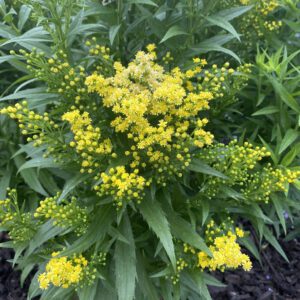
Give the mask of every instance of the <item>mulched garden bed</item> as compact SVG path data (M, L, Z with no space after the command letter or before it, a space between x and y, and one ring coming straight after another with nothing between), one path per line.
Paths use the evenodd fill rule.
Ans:
M241 270L229 271L223 273L218 272L214 275L228 286L223 288L210 287L211 295L214 300L245 300L249 299L266 300L300 300L300 241L296 240L288 242L280 242L290 261L289 265L273 248L269 246L264 249L262 257L262 266L253 258L253 269L249 272L245 272ZM0 248L0 300L25 300L30 281L27 279L22 289L20 285L20 272L12 269L11 265L7 260L13 258L13 252L9 249L4 249ZM7 235L2 233L0 236L0 242L7 240Z

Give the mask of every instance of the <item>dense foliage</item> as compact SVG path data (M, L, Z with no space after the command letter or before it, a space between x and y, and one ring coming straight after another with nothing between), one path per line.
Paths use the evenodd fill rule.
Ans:
M1 230L8 231L11 240L1 245L15 249L13 264L22 271L22 283L31 272L35 274L29 290L29 300L38 295L43 299L168 299L210 299L207 285L223 285L210 275L210 271L243 268L247 273L252 267L250 256L259 260L262 243L268 242L288 261L276 238L283 235L292 238L300 234L299 196L300 180L299 156L300 97L299 56L300 3L296 0L257 0L181 1L121 0L114 1L34 0L18 1L0 0L0 61L1 67L0 149L2 157L0 167L0 210Z

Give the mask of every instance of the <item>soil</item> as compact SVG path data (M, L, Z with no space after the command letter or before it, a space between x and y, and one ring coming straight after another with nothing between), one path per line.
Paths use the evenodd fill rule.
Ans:
M227 271L223 273L217 271L214 275L227 286L223 288L215 287L209 287L213 300L299 300L300 298L300 240L293 240L289 242L280 242L290 261L288 264L271 246L266 246L262 252L262 262L261 266L253 257L253 268L249 273L242 270ZM20 271L14 270L8 260L13 257L13 250L0 248L0 300L26 300L27 291L30 283L30 278L27 279L23 287L20 286ZM0 232L0 242L7 240L7 235Z
M13 251L10 249L0 248L0 300L26 300L27 292L30 282L29 280L26 280L24 285L25 286L21 287L20 280L20 276L21 272L13 269L11 264L7 261L13 258ZM2 232L0 235L0 243L8 240L8 235Z

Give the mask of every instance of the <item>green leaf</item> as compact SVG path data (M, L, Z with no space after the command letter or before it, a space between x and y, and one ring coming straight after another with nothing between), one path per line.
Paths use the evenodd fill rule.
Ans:
M61 191L61 190L57 185L56 181L53 177L51 173L46 170L40 170L39 173L39 179L41 183L49 193L49 194L54 196L55 195Z
M159 43L162 43L173 37L180 35L188 35L188 33L179 27L180 26L175 25L171 27L170 27L165 34Z
M288 129L280 145L279 151L279 155L280 154L284 151L297 139L299 135L298 131L292 129Z
M6 198L7 190L8 186L9 187L12 174L12 169L10 168L7 170L6 170L2 177L0 181L0 200Z
M152 283L145 267L145 263L142 256L140 252L137 252L137 275L138 281L137 279L138 284L146 299L153 300L159 300L160 298L157 293L156 287Z
M267 75L275 90L279 95L282 101L286 103L289 107L293 109L295 112L300 113L300 107L296 100L281 83L275 78L271 76Z
M28 99L29 103L36 101L40 101L46 99L48 100L57 97L57 94L53 94L49 93L46 92L45 88L31 88L33 89L28 89L20 91L17 92L4 97L0 98L0 101L14 100L25 99L25 98Z
M224 194L220 196L223 198L225 196L226 199L228 197L239 201L240 200L246 200L244 196L243 195L232 188L228 186L222 186L222 189L221 189L223 193Z
M276 154L274 152L270 145L260 136L259 137L259 138L268 151L271 153L271 157L273 161L277 166L278 163L278 158Z
M195 271L191 273L191 276L195 283L198 288L198 290L199 294L204 298L202 299L208 300L212 300L208 289L202 272L198 271Z
M221 35L202 41L201 43L197 44L190 49L192 54L195 55L195 54L199 55L199 53L207 53L213 51L221 52L229 55L236 59L240 64L240 58L232 51L226 48L222 47L222 45L228 42L234 38L231 34L227 34L229 35Z
M18 173L22 171L23 170L37 167L40 168L57 168L61 167L61 165L55 162L54 162L52 158L48 158L38 157L25 162L18 170Z
M150 0L129 0L128 3L133 4L143 4L157 7L159 6L154 2Z
M209 202L204 200L204 202L202 199L201 203L202 217L202 226L204 225L209 215L210 209L210 207Z
M110 44L113 45L115 39L118 33L121 26L122 25L114 25L110 27L109 32L109 36Z
M135 292L136 270L136 261L135 244L130 222L126 213L124 216L120 225L120 231L131 243L127 244L121 241L117 240L116 245L114 258L115 260L116 286L117 291L119 300L130 300L134 299Z
M256 246L252 240L248 237L245 237L241 239L240 238L239 243L242 245L251 252L256 259L260 262L261 262L261 260L259 252Z
M25 249L26 247L25 245L22 245L14 247L14 253L15 251L14 257L12 262L12 266L15 267L15 265L17 262L19 258Z
M20 173L21 175L24 180L28 185L30 187L34 190L42 195L47 196L48 196L47 192L45 191L40 182L37 175L35 170L31 169L21 170ZM25 163L25 159L24 158L20 156L16 156L15 158L14 156L14 161L17 167L18 168L19 168Z
M35 27L25 32L23 35L12 37L3 43L2 42L2 46L7 45L13 43L17 43L21 45L31 45L31 50L34 46L32 44L39 45L39 44L35 42L51 42L51 40L49 36L49 33L45 30L44 30L42 26L38 26L40 27Z
M203 272L202 275L204 281L206 285L220 287L226 287L226 284L224 284L218 280L214 277L208 274Z
M31 300L37 296L41 294L41 288L40 290L39 285L38 278L39 274L41 274L41 271L38 272L37 271L31 281L28 291L28 294L27 299L30 300Z
M22 30L30 15L31 11L31 7L26 5L22 5L19 12L18 17L18 23L17 25L19 30Z
M222 173L214 169L205 163L198 159L193 159L191 163L188 167L188 169L192 171L209 175L222 178L224 179L228 179L228 177Z
M167 219L159 203L155 200L151 201L150 197L145 197L142 202L139 206L140 211L144 219L145 219L149 226L159 238L163 246L169 257L174 269L176 269L176 261L174 247L172 237Z
M214 16L208 16L207 15L206 20L213 25L215 25L222 28L230 33L236 38L240 41L240 39L239 35L236 31L235 29L228 21L221 17L216 15L212 15Z
M50 286L49 288L42 293L40 300L55 300L70 299L70 298L74 292L72 288L68 288L66 289L53 286Z
M30 264L26 264L26 265L22 271L20 280L21 286L23 286L26 279L32 270L35 266L35 263L28 263Z
M205 252L211 256L211 252L204 241L200 236L199 234L195 232L192 226L192 225L182 218L178 216L173 212L169 209L168 208L167 213L168 219L170 223L171 230L172 232L176 238L180 239L186 243L192 245L192 246Z
M83 287L78 289L77 294L79 298L79 300L85 300L89 299L91 300L95 299L96 294L98 286L98 280L92 285L87 285Z
M271 197L271 199L273 203L277 214L281 224L284 231L285 235L287 234L286 224L284 216L284 210L285 212L282 202L283 202L276 194L272 194Z
M259 110L252 114L252 116L266 115L275 113L279 112L279 109L275 106L269 106L265 107Z
M277 251L289 264L289 260L286 255L284 251L280 245L275 237L267 227L265 227L263 233L263 234L265 238Z
M57 201L60 202L74 189L81 183L86 180L89 176L88 174L77 174L77 175L72 177L68 180L67 181L64 186L60 196Z
M240 6L227 9L221 11L216 14L217 16L222 18L227 21L230 21L237 17L241 16L242 15L248 11L254 6L252 5L250 6Z
M14 55L4 55L0 57L0 64L11 60L16 58L15 57Z
M47 241L51 239L57 235L62 233L67 230L65 229L60 227L54 226L52 220L49 220L40 227L30 242L30 243L25 255L28 256L33 253L33 251Z
M99 281L97 292L95 297L93 300L103 299L108 300L117 300L117 295L115 290L107 281L103 280L100 283Z
M62 255L68 256L74 253L79 253L83 252L88 249L94 244L102 240L107 233L111 225L114 220L113 215L114 209L111 204L99 207L95 213L94 220L89 227L84 235L83 235L73 243L70 247L60 253Z
M295 158L300 152L300 143L297 143L297 144L293 146L291 150L284 156L281 162L281 166L282 165L286 167L287 167L293 162Z

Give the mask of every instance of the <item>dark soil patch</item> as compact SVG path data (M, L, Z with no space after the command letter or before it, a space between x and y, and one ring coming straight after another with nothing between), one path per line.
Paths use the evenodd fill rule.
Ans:
M213 300L272 300L300 300L300 241L293 240L289 242L280 242L290 261L290 264L285 261L272 247L268 246L262 251L262 266L253 258L253 268L249 273L242 270L227 271L223 273L217 271L214 275L221 281L228 286L224 288L209 287ZM8 261L13 257L13 250L0 248L0 300L26 300L27 293L30 282L30 276L25 282L23 287L20 286L20 271L14 270ZM2 242L8 239L6 234L0 233L0 241Z
M0 300L26 300L27 292L30 283L27 279L22 289L20 282L20 278L21 272L13 269L11 263L7 261L13 258L13 251L10 249L0 248ZM7 234L3 233L0 233L0 243L8 240Z

